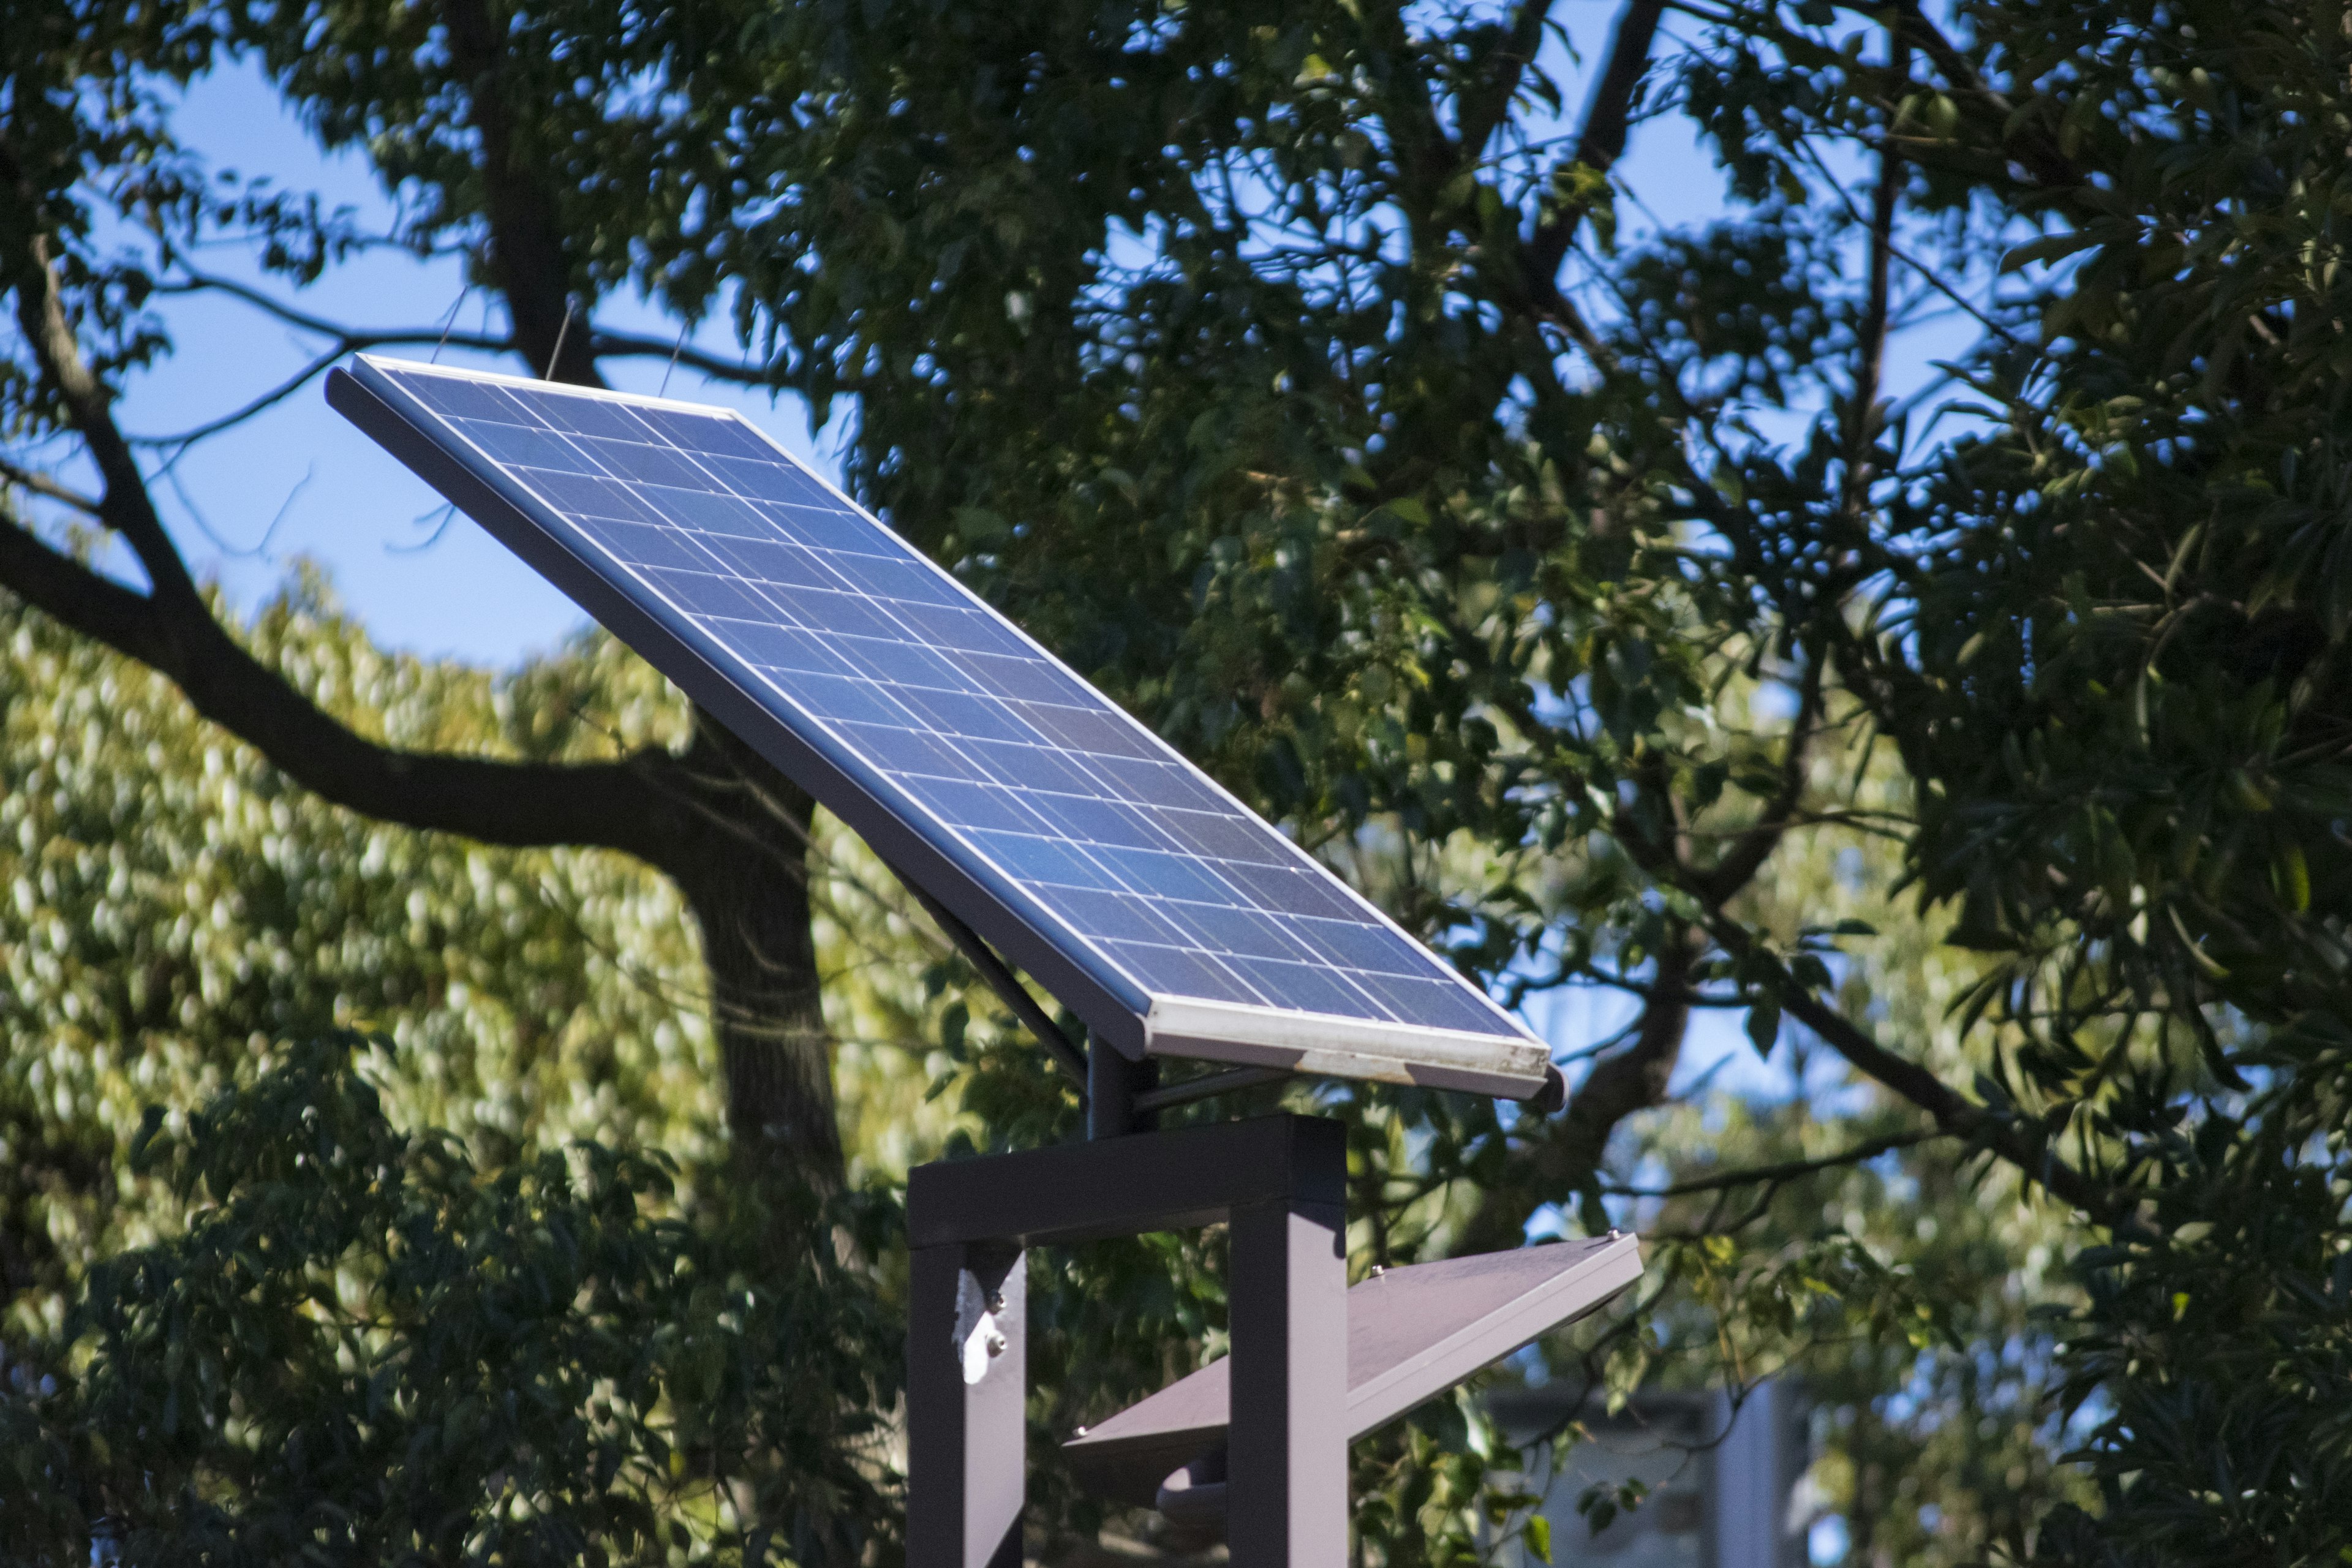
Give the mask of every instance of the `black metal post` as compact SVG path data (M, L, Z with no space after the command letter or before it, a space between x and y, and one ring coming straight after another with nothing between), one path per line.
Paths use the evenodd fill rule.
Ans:
M1230 1225L1232 1369L1227 1469L1228 1542L1235 1568L1344 1568L1349 1546L1347 1306L1344 1211L1340 1206L1292 1200L1236 1207Z
M1018 1568L1024 1478L1022 1247L1232 1222L1234 1340L1229 1479L1234 1568L1346 1568L1348 1540L1344 1129L1334 1121L1286 1115L1129 1136L919 1167L910 1176L908 1208L913 1269L908 1362L909 1568Z
M1132 1062L1106 1043L1097 1039L1089 1044L1087 1054L1087 1135L1089 1140L1108 1139L1152 1130L1157 1124L1157 1115L1137 1109L1137 1096L1149 1091L1158 1081L1158 1063L1150 1058Z
M1025 1253L1001 1242L919 1246L912 1249L908 1397L909 1562L929 1568L1022 1568L1021 1517L1025 1500Z

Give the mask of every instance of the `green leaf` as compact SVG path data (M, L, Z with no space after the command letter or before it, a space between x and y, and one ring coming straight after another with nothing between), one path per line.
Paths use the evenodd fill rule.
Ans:
M2058 259L2102 242L2098 235L2077 229L2040 237L2010 249L2000 258L1999 270L2004 274L2019 270L2027 266Z
M2299 914L2310 909L2311 881L2307 860L2301 847L2289 841L2277 851L2276 862L2282 895L2291 909Z

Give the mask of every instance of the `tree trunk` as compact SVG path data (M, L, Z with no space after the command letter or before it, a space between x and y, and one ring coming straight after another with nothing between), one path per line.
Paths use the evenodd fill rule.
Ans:
M1599 1060L1572 1093L1561 1117L1536 1127L1517 1153L1523 1168L1517 1181L1484 1194L1456 1247L1462 1253L1498 1250L1521 1245L1528 1216L1540 1202L1575 1203L1588 1234L1598 1234L1608 1226L1596 1184L1613 1130L1629 1116L1664 1102L1687 1030L1691 1010L1687 986L1698 954L1695 936L1685 928L1675 927L1656 956L1648 1000L1633 1042Z
M682 761L688 791L678 828L657 863L677 884L698 920L709 979L713 1024L721 1056L733 1160L739 1172L773 1192L802 1184L822 1194L838 1190L843 1178L843 1153L835 1114L828 1036L823 1017L809 896L811 798L707 715L698 714L697 742Z

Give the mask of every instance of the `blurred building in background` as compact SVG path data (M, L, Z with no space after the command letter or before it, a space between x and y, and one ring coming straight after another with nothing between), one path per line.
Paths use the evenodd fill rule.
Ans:
M1579 1418L1592 1436L1574 1448L1557 1474L1536 1473L1530 1483L1549 1522L1553 1568L1805 1568L1809 1517L1798 1489L1809 1461L1806 1411L1796 1386L1780 1379L1759 1385L1734 1412L1721 1394L1655 1393L1640 1395L1615 1416L1574 1407L1574 1391L1564 1386L1496 1390L1490 1405L1508 1437L1521 1444ZM1614 1489L1632 1479L1649 1488L1645 1500L1594 1535L1578 1503L1594 1486ZM1521 1543L1513 1568L1543 1568L1539 1560Z

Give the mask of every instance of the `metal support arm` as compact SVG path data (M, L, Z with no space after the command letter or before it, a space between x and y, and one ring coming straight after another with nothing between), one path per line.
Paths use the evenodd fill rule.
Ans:
M1346 1568L1349 1541L1344 1129L1331 1121L1284 1115L925 1165L910 1173L908 1215L914 1266L908 1351L909 1568L1018 1568L1024 1483L1024 1247L1231 1222L1233 1371L1228 1500L1235 1568Z

